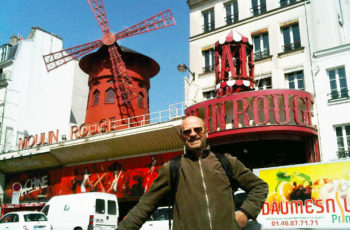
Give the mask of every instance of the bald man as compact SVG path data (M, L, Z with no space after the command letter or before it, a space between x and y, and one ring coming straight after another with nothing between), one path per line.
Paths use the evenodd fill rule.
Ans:
M173 230L239 230L247 224L248 219L255 219L259 213L268 193L268 187L266 183L259 178L243 165L237 158L233 157L229 154L225 154L231 164L234 180L238 183L241 188L247 192L247 198L243 203L239 210L235 212L235 205L229 178L215 154L211 152L207 143L208 134L202 119L194 116L189 116L183 120L181 127L180 135L185 145L185 153L180 162L179 179L173 207ZM138 204L131 210L123 221L118 225L118 230L138 230L146 220L160 204L161 200L169 195L170 189L170 164L168 161L160 168L158 176L153 183L149 191L141 197Z

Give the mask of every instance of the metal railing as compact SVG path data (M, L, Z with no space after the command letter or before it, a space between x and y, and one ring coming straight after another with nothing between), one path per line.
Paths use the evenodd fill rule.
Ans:
M205 73L209 72L213 72L214 70L214 65L208 65L210 66L206 66L202 68L203 72Z
M266 50L265 50L258 52L254 52L254 60L257 61L264 58L269 57L270 55L269 49Z
M239 16L237 12L236 14L228 15L225 17L226 24L228 25L233 23L238 22L239 18Z
M254 6L256 7L251 8L251 13L252 11L253 16L257 16L266 12L266 4L261 4L263 5Z
M165 110L141 115L117 120L113 120L113 130L119 130L148 125L152 124L156 124L178 119L185 115L185 109L186 107L184 102L179 102L181 103L177 103L170 105L168 110Z
M299 49L300 47L301 49L301 43L300 41L296 41L296 42L288 44L286 44L283 46L283 50L284 52L288 52Z
M211 31L215 29L215 23L207 23L203 25L203 32L207 32Z
M281 8L282 7L292 4L296 2L296 0L281 0L280 3Z
M346 150L342 151L337 151L337 154L338 158L345 158L350 157L350 152L348 151L344 151Z
M144 116L149 117L149 124L152 124L165 122L180 118L181 117L185 115L185 109L186 107L184 102L179 102L181 103L177 103L170 105L169 106L168 110L166 110L155 112L145 115L138 116L140 117ZM144 121L148 122L147 120Z
M349 91L348 89L344 89L339 91L338 90L330 91L332 92L327 94L328 98L328 102L329 101L340 99L348 99L349 97Z

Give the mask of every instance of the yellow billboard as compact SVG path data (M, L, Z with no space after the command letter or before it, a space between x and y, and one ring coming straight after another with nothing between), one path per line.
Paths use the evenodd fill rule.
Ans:
M262 169L254 171L269 185L269 193L267 199L257 220L262 224L262 228L316 228L339 229L350 229L350 160L345 161L341 161L322 163L317 163Z

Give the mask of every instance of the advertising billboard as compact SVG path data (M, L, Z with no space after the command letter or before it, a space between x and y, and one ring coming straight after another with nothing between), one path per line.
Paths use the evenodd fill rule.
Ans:
M255 171L269 186L269 192L268 197L258 218L264 229L310 228L343 229L350 229L350 160L346 161L340 161L324 163L313 163L307 164L273 168L261 169Z
M147 192L153 181L158 175L158 171L163 163L183 152L170 152L170 153L150 155L116 160L104 161L94 163L82 164L55 169L41 170L11 175L7 180L5 187L4 199L4 203L10 203L17 191L17 196L21 202L39 202L49 200L52 196L91 192L103 192L116 194L118 198L123 198L127 199L140 197L146 190Z

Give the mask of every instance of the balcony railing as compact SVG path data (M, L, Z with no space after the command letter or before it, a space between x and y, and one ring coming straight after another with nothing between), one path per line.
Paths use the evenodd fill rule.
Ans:
M262 59L265 58L269 57L270 55L269 49L266 49L268 50L264 50L259 52L254 52L254 60L257 61Z
M292 4L296 2L296 0L281 0L280 3L281 8L282 7Z
M346 150L342 151L337 151L337 154L338 158L345 158L350 157L350 152L348 151L344 151Z
M238 22L239 18L238 15L239 17L238 13L236 14L234 14L226 16L225 19L227 25L232 24Z
M210 72L214 71L214 65L209 65L211 66L206 66L202 68L204 73Z
M328 93L328 99L329 101L333 100L342 99L348 99L349 97L349 91L346 87L346 89L343 89L339 91L335 90L330 92L332 93Z
M288 52L299 49L300 47L301 49L301 43L300 41L296 41L296 42L288 44L286 44L283 46L283 50L284 52Z
M209 32L215 29L215 23L207 23L203 25L203 32Z
M251 8L251 13L252 11L253 16L257 16L266 12L266 6L264 3L263 5L259 5L255 7Z

